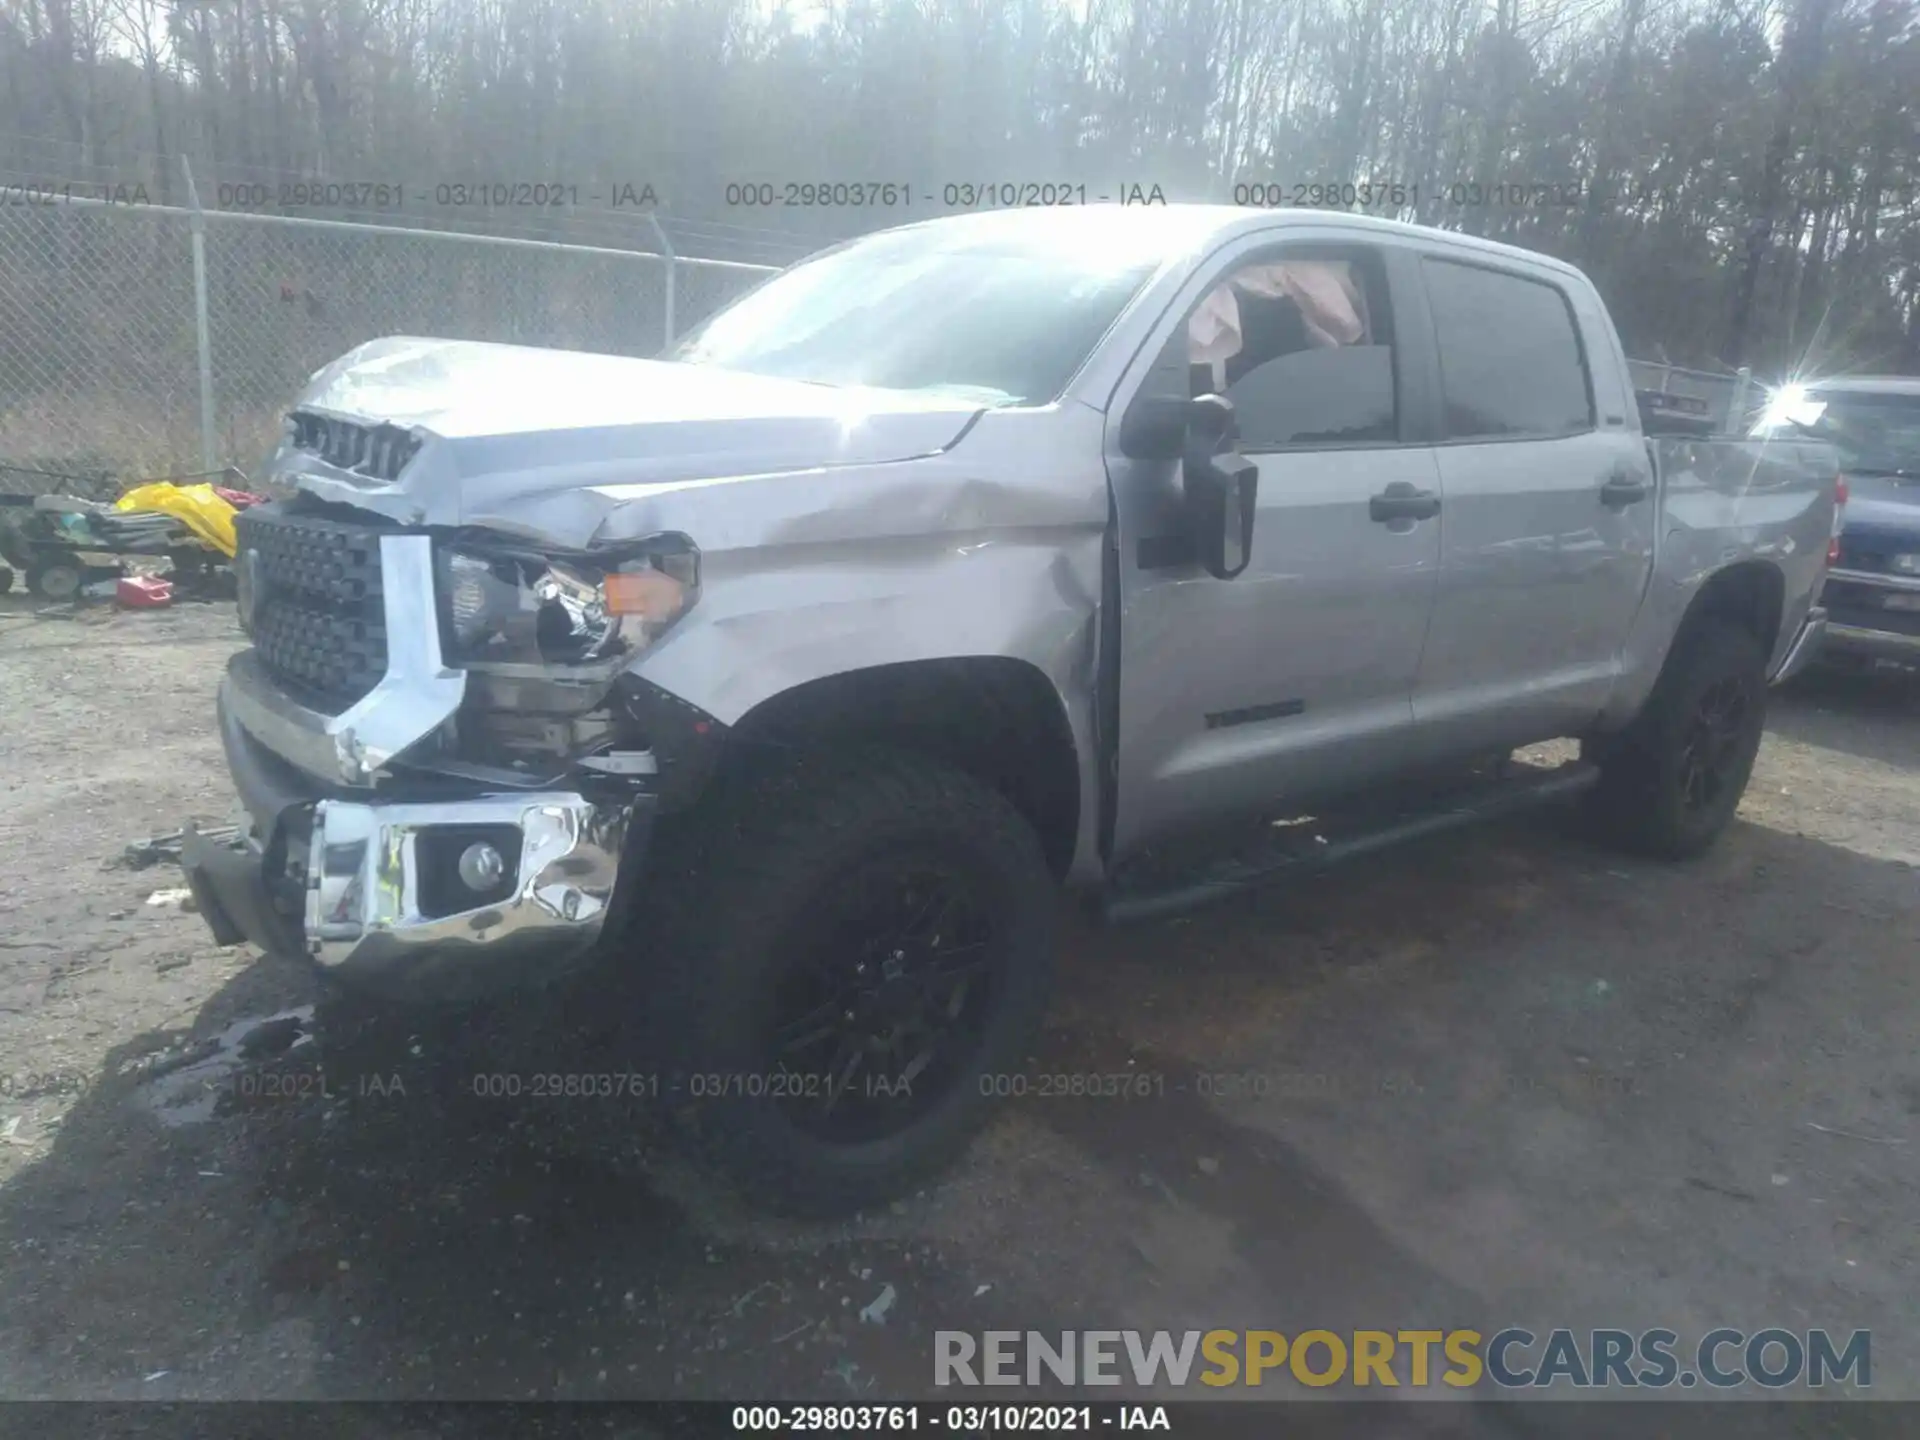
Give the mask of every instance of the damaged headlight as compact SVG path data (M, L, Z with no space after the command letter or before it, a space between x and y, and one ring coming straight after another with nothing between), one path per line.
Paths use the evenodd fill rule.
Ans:
M444 653L449 661L469 669L507 673L567 668L586 673L615 669L654 641L697 601L699 590L699 553L686 538L672 535L614 552L550 555L465 538L441 547L436 558Z

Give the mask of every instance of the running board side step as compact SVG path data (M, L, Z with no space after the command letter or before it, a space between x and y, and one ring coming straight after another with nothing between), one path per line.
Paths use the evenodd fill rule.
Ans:
M1155 919L1200 908L1267 883L1320 872L1340 863L1406 842L1471 824L1519 813L1584 792L1598 782L1600 771L1592 764L1576 761L1516 778L1504 778L1463 794L1457 793L1433 808L1401 816L1385 824L1252 861L1236 859L1217 864L1191 883L1140 893L1110 890L1100 899L1100 918L1109 925Z

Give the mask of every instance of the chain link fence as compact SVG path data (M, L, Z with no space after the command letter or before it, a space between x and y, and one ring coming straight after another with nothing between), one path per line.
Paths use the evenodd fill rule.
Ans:
M70 205L0 208L0 464L103 480L147 466L197 468L200 454L194 287L186 226L177 212ZM65 488L46 477L0 470L0 489L31 491Z
M253 470L274 442L282 415L314 370L368 339L400 333L646 356L773 271L774 267L554 242L314 219L63 199L0 206L0 494L60 490L110 497L139 478L188 475L222 466ZM1706 399L1721 423L1735 423L1752 393L1746 378L1633 360L1636 386ZM204 281L196 287L195 224L199 222Z
M270 449L285 411L314 370L366 340L399 333L649 356L774 268L550 242L310 219L65 200L0 207L0 493L61 490L110 496L137 479L193 474L225 465L250 472ZM195 225L199 224L204 281L196 288Z

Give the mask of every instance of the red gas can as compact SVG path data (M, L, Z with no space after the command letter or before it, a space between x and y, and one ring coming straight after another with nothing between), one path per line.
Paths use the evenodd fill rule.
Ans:
M118 580L115 594L118 605L128 608L155 608L170 605L172 598L172 585L170 581L151 576L123 576Z

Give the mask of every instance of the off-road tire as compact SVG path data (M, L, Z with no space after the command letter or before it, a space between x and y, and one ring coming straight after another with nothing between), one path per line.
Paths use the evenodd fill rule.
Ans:
M1011 803L981 782L934 760L884 749L804 754L723 782L689 822L656 837L661 865L649 864L649 889L665 906L628 962L656 1022L651 1043L684 1101L691 1076L714 1077L684 1115L686 1135L756 1203L789 1214L828 1216L875 1206L910 1190L951 1164L990 1116L994 1076L1022 1069L1044 1017L1051 984L1057 894L1037 834ZM869 1142L829 1143L805 1132L767 1095L725 1093L729 1077L753 1077L767 1068L757 1041L788 937L800 930L833 887L850 884L861 868L918 849L964 867L992 915L994 982L977 1039L958 1072L908 1128Z
M1640 715L1619 735L1583 741L1582 758L1598 762L1602 777L1588 798L1588 813L1600 835L1614 844L1657 859L1682 860L1704 853L1729 823L1747 786L1764 729L1768 690L1765 653L1749 630L1717 618L1704 616L1686 625ZM1723 772L1704 803L1688 804L1689 745L1699 723L1704 700L1736 694L1744 706L1724 745Z

